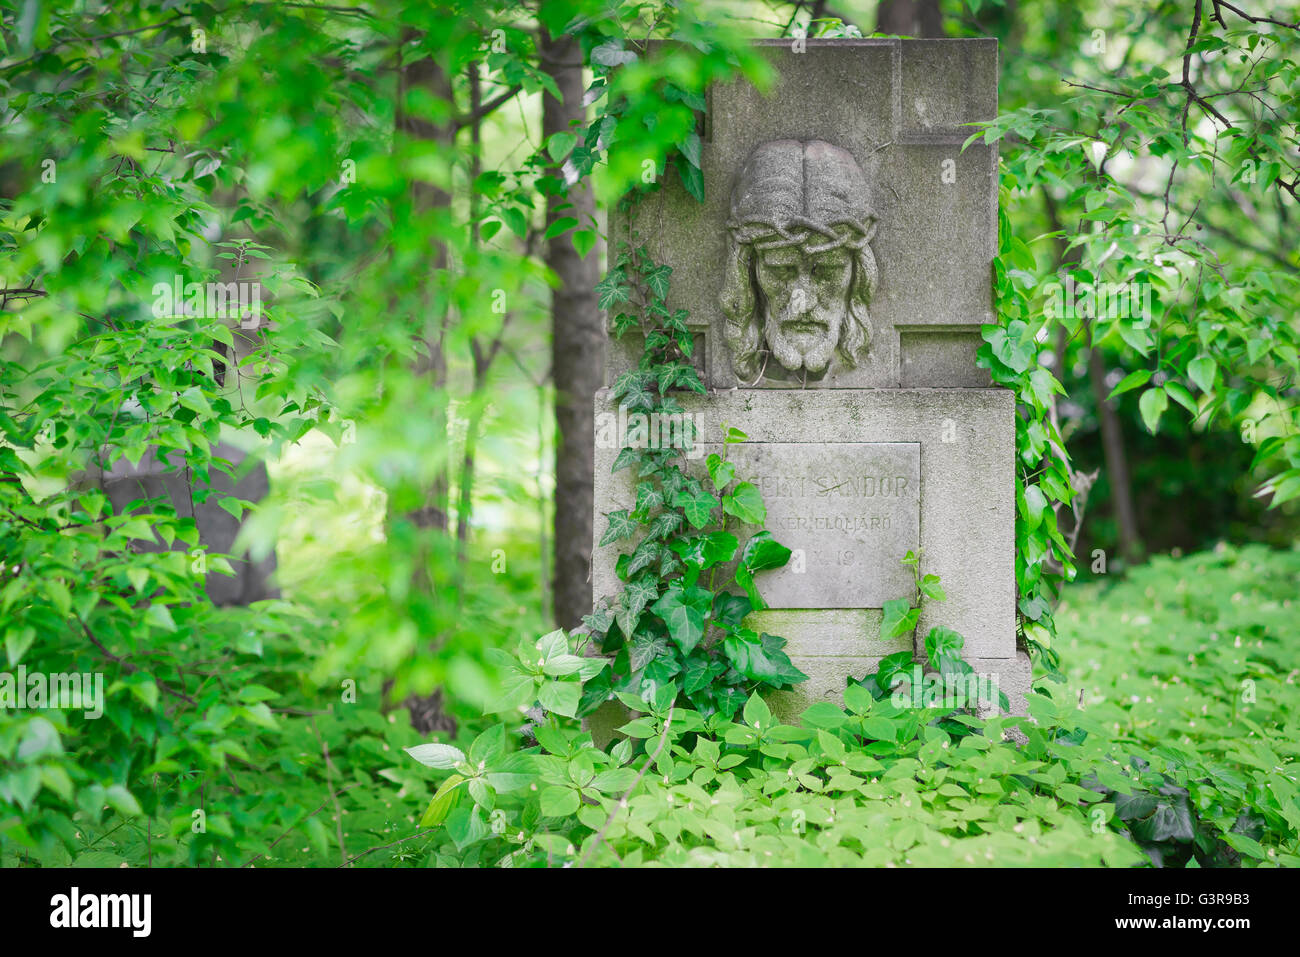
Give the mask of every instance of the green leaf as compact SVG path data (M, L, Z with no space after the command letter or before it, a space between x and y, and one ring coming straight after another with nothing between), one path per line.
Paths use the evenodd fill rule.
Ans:
M936 601L946 601L946 594L941 586L939 576L931 574L925 574L918 582L918 587L924 596Z
M931 628L925 639L925 646L928 659L933 668L939 669L944 659L957 658L964 643L964 637L954 630L943 626L936 626Z
M720 491L735 478L736 468L734 464L724 460L716 453L710 453L706 461L709 474L715 489Z
M548 240L561 235L579 224L578 219L571 217L560 217L549 225L544 234L543 238Z
M724 652L737 672L748 678L776 686L790 685L805 680L807 676L796 668L782 649L783 640L764 633L758 642L738 635L726 638L723 643Z
M546 710L568 717L575 717L581 697L581 683L577 681L552 681L543 684L539 692L538 700Z
M569 787L551 786L542 790L540 797L541 811L545 817L567 817L576 812L580 804L580 798L576 789Z
M429 743L403 748L410 756L422 764L440 770L450 770L458 764L467 761L464 753L454 746L437 743Z
M1143 393L1139 401L1139 409L1143 420L1150 432L1155 434L1159 426L1159 421L1168 404L1168 398L1163 388L1159 387L1154 387Z
M745 723L756 729L761 730L771 727L774 723L771 711L766 703L758 693L754 692L746 702L742 714Z
M546 149L552 160L558 163L568 156L576 142L576 136L572 133L564 131L553 133L548 139Z
M1046 497L1040 487L1034 483L1024 486L1023 495L1019 503L1022 517L1030 531L1037 529L1042 523L1046 514L1050 509Z
M688 489L683 489L677 493L674 502L675 507L681 508L691 526L697 529L701 529L712 522L712 511L720 504L717 498L704 490L692 491Z
M108 787L105 792L105 802L121 815L130 817L137 816L143 813L142 809L136 798L123 785L115 784Z
M461 793L459 787L466 779L458 774L453 774L445 780L438 789L423 815L419 823L420 828L436 827L444 822L449 814L459 802Z
M665 496L663 491L657 487L653 481L646 481L638 484L636 491L636 505L633 511L633 516L641 521L647 521L651 511L665 505Z
M732 493L723 497L722 506L725 512L734 516L744 523L762 526L766 520L766 509L760 492L752 483L742 482L737 485Z
M915 629L919 614L919 609L912 608L909 601L905 599L895 599L883 602L883 613L881 629L881 636L883 640L891 640L906 635Z
M729 532L715 531L675 542L670 546L685 562L702 570L706 570L719 564L731 561L734 557L739 544L738 538Z
M1167 394L1185 408L1190 413L1196 416L1198 409L1197 402L1190 391L1180 383L1169 381L1164 384L1164 388Z
M705 624L712 602L712 594L705 589L696 587L684 588L677 582L673 582L658 601L651 607L651 611L663 620L672 638L685 654L689 655L703 637Z
M595 245L599 234L592 230L579 230L574 232L572 239L575 250L581 258L585 259Z
M1128 391L1146 384L1152 376L1152 371L1145 369L1139 369L1129 374L1122 379L1111 392L1107 398L1109 399Z
M897 677L911 672L914 663L912 651L902 651L890 655L880 661L876 675L877 686L883 691L887 692L891 690Z
M1206 394L1213 392L1217 371L1217 366L1213 359L1207 356L1200 356L1188 363L1188 373L1193 382Z
M606 531L599 544L602 547L632 536L636 532L639 523L631 517L627 509L615 511L607 514L608 526Z
M638 773L636 769L631 767L622 767L605 770L599 773L591 780L590 787L603 793L611 793L623 792L630 788L636 780Z
M753 534L747 542L741 556L741 563L751 572L774 568L784 567L792 554L790 549L778 543L766 529Z

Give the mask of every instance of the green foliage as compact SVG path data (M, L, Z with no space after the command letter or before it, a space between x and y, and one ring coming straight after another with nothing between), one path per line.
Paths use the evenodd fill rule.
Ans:
M1031 719L981 719L944 708L900 708L863 686L846 689L845 707L816 703L793 725L778 722L757 693L733 716L674 706L671 692L646 700L623 696L636 715L606 751L573 723L552 717L528 729L533 746L497 724L476 741L443 786L474 793L461 779L481 781L461 824L431 833L428 862L445 866L466 860L486 865L939 866L1241 866L1300 863L1300 802L1294 781L1297 691L1287 676L1300 661L1295 644L1292 585L1300 568L1300 552L1276 553L1256 548L1158 562L1102 595L1081 592L1058 616L1081 683L1078 689L1055 684L1030 698ZM510 790L492 788L490 777L507 760L533 783L510 778ZM947 631L932 634L936 651L956 639ZM1171 721L1184 730L1178 740L1169 739ZM472 760L475 749L489 757L481 767ZM1151 607L1151 615L1134 616L1134 607Z
M1242 9L1193 4L1138 9L1126 5L1037 3L1004 10L986 5L970 28L1012 43L1020 62L1002 72L999 97L1005 113L971 138L998 144L1002 163L1001 240L994 278L1001 328L987 330L984 357L998 382L1015 387L1020 398L1020 597L1030 636L1051 634L1044 612L1069 564L1054 520L1074 504L1064 441L1086 470L1103 462L1096 434L1106 392L1122 423L1143 536L1199 548L1201 534L1257 537L1281 524L1277 542L1293 537L1295 508L1285 508L1300 492L1300 437L1295 387L1300 341L1294 317L1300 293L1292 224L1300 175L1295 163L1296 130L1275 120L1286 113L1298 78L1296 17L1275 13L1272 22ZM1090 294L1074 308L1060 293L1068 280L1083 288L1128 290L1141 296L1138 308L1112 308ZM1208 461L1223 461L1237 441L1247 444L1231 470L1185 469L1189 446ZM1160 499L1180 500L1199 523L1172 523L1142 507ZM1092 502L1086 538L1110 551L1116 534ZM1094 499L1114 494L1113 475L1104 475ZM1058 385L1047 365L1069 390L1069 400L1052 401ZM1053 516L1027 497L1036 485ZM1257 518L1227 528L1226 514ZM1261 516L1251 497L1276 511Z

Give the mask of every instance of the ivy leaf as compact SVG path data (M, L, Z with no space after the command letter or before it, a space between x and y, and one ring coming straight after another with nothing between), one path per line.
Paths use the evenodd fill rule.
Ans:
M741 562L751 572L782 567L786 565L792 553L790 549L776 541L768 530L763 530L750 537L741 555Z
M652 636L642 635L633 640L628 647L629 666L632 672L639 672L652 662L670 652L670 646L666 637L661 634Z
M669 549L662 549L660 562L659 577L664 580L681 571L684 567L675 554Z
M896 678L911 672L913 665L913 655L911 651L903 651L888 656L880 661L876 675L877 686L884 692L888 692L893 688Z
M678 492L674 501L675 506L682 509L686 518L694 528L701 529L712 521L712 512L720 503L716 497L701 489L691 490L685 488Z
M884 601L881 631L882 640L891 640L905 635L915 629L920 612L919 608L912 608L907 598Z
M735 573L735 580L744 590L754 610L762 610L768 607L758 591L751 572L742 562L737 567Z
M744 523L761 526L766 521L766 511L760 491L751 483L743 482L738 484L732 493L723 497L722 506L725 512L734 516Z
M733 534L719 530L687 539L678 539L669 546L688 564L699 570L707 570L718 564L730 561L734 558L738 545L738 538Z
M650 609L655 614L664 621L670 635L685 654L689 655L703 637L705 623L712 604L712 595L708 590L696 587L686 588L675 581Z
M661 300L666 299L669 289L669 278L672 272L672 267L665 265L659 265L646 272L644 277L647 285L654 296Z
M655 541L646 538L635 550L625 572L630 576L652 565L658 560L662 545Z
M946 601L946 594L941 586L939 576L931 574L927 574L922 577L918 583L918 587L925 596L936 601Z
M583 623L595 634L604 634L613 623L613 615L610 609L603 603L593 609L592 614L582 616Z
M1046 498L1040 487L1034 483L1025 486L1019 502L1021 515L1030 531L1037 529L1042 523L1046 514L1050 509Z
M661 540L676 533L683 523L683 517L678 513L671 511L666 511L657 516L648 528L647 537Z
M641 450L629 447L624 447L618 453L611 469L611 473L615 473L636 463L643 451Z
M632 516L643 522L647 520L651 511L664 505L665 501L664 493L657 487L653 481L648 481L638 484L636 491L637 496L636 505Z
M936 626L931 628L925 639L925 646L928 660L933 668L939 669L944 660L950 658L958 658L960 650L965 642L962 635L954 630L943 626Z
M623 273L619 270L611 270L596 284L595 289L598 295L598 309L607 310L619 303L628 301L630 294L629 288L625 285Z
M735 478L736 470L734 463L725 461L716 453L712 453L706 459L707 469L715 489L720 491Z
M688 658L683 671L683 690L686 695L693 695L710 686L716 678L726 670L726 666L719 662L713 661L702 655L696 655Z
M806 679L806 675L793 666L788 657L775 642L764 640L774 637L766 635L759 641L748 640L740 635L734 635L724 640L724 650L734 668L745 677L774 685L792 684Z
M631 637L635 630L636 621L648 603L656 599L659 594L659 585L649 576L644 575L629 582L624 589L621 597L625 614L619 618L619 624L625 635Z
M733 628L739 628L743 620L753 609L752 603L747 596L737 595L725 592L716 594L714 601L713 618L715 623Z
M599 543L602 547L632 536L638 528L638 524L629 514L628 510L624 509L606 514L609 524L606 532Z

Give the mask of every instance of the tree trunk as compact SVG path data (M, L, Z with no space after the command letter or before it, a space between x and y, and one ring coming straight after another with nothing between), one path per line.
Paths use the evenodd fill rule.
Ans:
M416 37L412 31L405 31L399 52L398 99L395 122L398 132L411 138L433 141L443 150L449 150L454 143L455 127L450 123L435 125L405 112L404 106L407 90L421 88L443 101L453 104L453 93L448 71L431 57L404 62L406 47ZM430 389L440 391L445 388L447 372L443 341L448 316L437 313L428 302L424 310L424 324L419 336L421 347L413 368L416 375L426 380ZM449 529L450 483L445 465L421 491L422 504L403 516L418 528L434 530L434 534L446 534ZM443 713L441 689L435 689L430 695L422 696L412 693L402 703L408 710L412 727L423 734L438 730L455 730L455 722ZM411 184L410 217L415 221L432 209L451 206L451 194L428 183L418 181ZM432 442L446 441L448 418L446 405L436 404L428 425ZM448 268L446 244L435 240L430 247L430 273ZM426 570L427 562L417 560L413 586L437 594ZM390 679L384 686L385 699L393 683Z
M412 138L433 140L446 150L454 143L455 129L450 123L435 125L406 113L403 108L408 89L425 88L435 97L450 103L453 98L450 80L446 70L431 57L400 64L396 123L398 130ZM426 312L425 326L421 336L423 348L415 366L416 373L428 379L431 389L442 389L445 385L447 372L442 340L447 316L434 314L432 308ZM424 504L407 516L417 527L448 530L449 481L444 469L424 491ZM411 187L411 213L413 218L430 209L450 206L451 199L449 193L430 184L417 181ZM439 407L429 425L430 435L442 441L447 433L447 416L445 407ZM431 270L445 270L448 264L447 251L442 242L435 242L431 250Z
M876 32L885 34L927 38L936 38L944 36L939 0L880 0L877 12Z
M1105 371L1100 348L1094 344L1089 354L1089 373L1096 403L1106 471L1111 489L1111 500L1117 525L1121 553L1130 562L1137 561L1140 551L1140 542L1131 489L1121 423L1112 403L1107 400L1108 390L1105 383Z
M594 250L585 260L577 254L569 233L549 240L544 258L560 282L552 291L552 350L557 430L556 441L554 539L554 616L560 627L574 628L592 608L590 569L593 530L594 396L603 379L605 337L594 288L598 278L598 257ZM585 119L583 104L584 87L581 48L571 36L552 37L543 26L540 37L541 67L552 76L563 97L561 101L545 93L543 101L543 135L571 130ZM547 225L564 215L578 218L582 228L589 227L595 206L589 183L574 184L565 195L548 197Z

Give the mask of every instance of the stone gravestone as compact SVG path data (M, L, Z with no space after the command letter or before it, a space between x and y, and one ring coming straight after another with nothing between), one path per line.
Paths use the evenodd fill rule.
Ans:
M755 577L770 608L750 614L748 626L787 638L791 660L810 679L770 700L787 720L816 700L840 701L847 679L875 671L880 658L907 649L924 658L923 635L942 624L965 636L963 655L976 673L993 678L1021 714L1030 679L1030 660L1016 648L1014 557L1014 400L975 365L981 324L992 322L991 261L997 249L997 150L978 141L962 152L973 122L996 117L997 51L996 40L840 39L760 42L778 78L766 96L742 81L712 89L702 149L705 203L697 203L676 180L641 202L632 226L654 260L672 267L669 309L688 309L706 395L683 398L707 452L716 451L726 425L745 431L749 442L730 448L739 477L756 483L768 507L767 529L795 554L788 566ZM913 595L911 570L900 561L908 551L920 551L922 571L939 575L948 600L926 601L916 633L890 642L879 638L883 602ZM606 515L633 500L631 470L610 474L618 449L598 440L595 465L596 540L607 527ZM596 547L592 586L596 598L618 596L617 549ZM620 339L611 345L607 383L635 364L642 343ZM596 399L597 420L618 413L607 388Z

